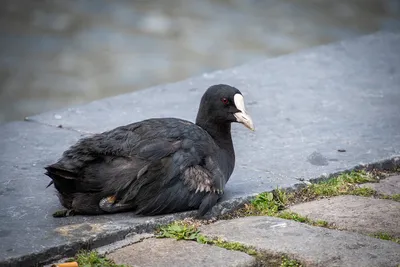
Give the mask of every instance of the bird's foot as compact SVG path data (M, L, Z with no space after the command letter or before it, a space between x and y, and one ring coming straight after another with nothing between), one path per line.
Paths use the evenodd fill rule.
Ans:
M114 204L116 201L116 196L110 196L105 199L111 204Z
M103 198L99 203L99 207L104 211L110 213L120 212L128 210L132 208L134 206L131 204L126 204L116 203L116 197L114 196L108 196L110 197Z
M75 212L71 209L65 209L63 210L59 210L53 213L52 216L56 218L63 217L67 217L76 215L75 214Z

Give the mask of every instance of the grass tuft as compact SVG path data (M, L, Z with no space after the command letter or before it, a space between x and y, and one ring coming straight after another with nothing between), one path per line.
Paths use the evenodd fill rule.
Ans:
M386 240L394 242L400 244L400 239L398 238L396 238L387 233L383 232L378 232L376 233L371 235L372 237L384 240Z
M395 194L391 196L391 198L392 200L400 202L400 194Z
M116 264L111 260L99 255L96 251L79 251L74 258L69 260L70 261L76 261L80 267L127 267L127 265L120 265Z
M252 247L243 245L243 244L236 242L228 242L221 239L216 239L211 241L212 243L212 244L225 249L230 250L240 251L245 253L249 255L255 256L259 254L258 253L256 249Z
M344 173L338 176L319 183L312 184L305 188L299 191L304 195L309 195L310 198L315 198L323 196L335 196L349 194L360 194L358 195L367 194L371 194L371 188L364 189L357 187L357 184L359 184L379 181L371 174L364 171L353 171L348 173Z
M183 221L176 221L172 223L164 226L162 226L157 230L156 231L156 237L161 238L165 237L169 238L173 238L177 240L182 240L180 239L189 240L197 240L200 231L198 230L196 226L192 225L189 224Z
M357 187L349 191L349 194L358 196L362 196L366 197L373 196L377 194L376 190L373 189L368 187Z
M312 220L307 217L301 215L297 213L289 211L284 211L279 213L275 216L284 219L291 220L303 223L306 223L310 225L328 228L333 228L333 226L326 221L322 220L315 220L317 221Z
M301 263L296 260L288 258L289 257L283 256L282 257L282 262L280 266L281 267L302 267Z
M251 202L251 204L255 209L257 211L262 215L274 216L275 215L281 210L282 210L287 207L286 206L288 201L288 198L286 192L282 190L278 189L277 189L272 192L268 192L262 193L256 196Z

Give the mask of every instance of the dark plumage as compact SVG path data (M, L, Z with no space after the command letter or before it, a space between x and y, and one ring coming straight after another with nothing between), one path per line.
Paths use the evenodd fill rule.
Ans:
M131 210L137 214L152 215L198 209L200 217L211 209L222 195L226 184L233 171L235 163L235 155L231 135L231 122L239 122L254 130L250 116L246 113L243 98L239 90L227 85L214 85L209 88L202 97L195 123L175 118L158 118L145 120L116 128L110 131L84 138L64 152L60 161L46 167L46 175L52 179L49 185L53 183L58 192L60 202L68 210L55 215L84 214L99 214L120 212Z

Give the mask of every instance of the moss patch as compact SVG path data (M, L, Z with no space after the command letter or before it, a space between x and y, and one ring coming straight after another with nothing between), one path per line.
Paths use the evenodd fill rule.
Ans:
M351 171L353 172L344 173L336 177L317 183L312 184L298 191L294 192L292 199L294 203L298 201L302 202L317 199L321 197L328 197L342 195L358 195L371 196L376 192L370 188L362 188L358 187L358 184L373 182L378 182L378 180L373 174L362 171Z
M126 265L120 265L116 264L111 260L99 255L96 251L81 251L77 253L75 257L67 261L70 261L68 262L75 261L79 263L77 264L81 267L129 267Z
M255 248L248 246L246 246L238 242L228 242L221 239L212 239L214 240L210 240L206 243L210 244L229 250L240 251L245 253L249 255L256 256L259 254Z
M383 232L378 232L376 233L371 235L372 237L377 238L384 240L386 240L398 243L399 245L400 243L400 239L398 238L396 238L387 233Z
M296 260L288 258L289 257L283 256L282 258L282 262L280 266L281 267L302 267L301 263Z
M385 199L389 199L395 201L400 202L400 194L396 194L392 195L381 195L378 197Z
M400 202L400 194L394 194L396 195L392 195L391 198L392 200Z
M326 221L322 220L315 220L317 221L312 220L307 217L300 215L294 212L288 211L283 211L279 213L275 216L284 219L292 220L303 223L306 223L310 225L328 228L334 228L334 226Z

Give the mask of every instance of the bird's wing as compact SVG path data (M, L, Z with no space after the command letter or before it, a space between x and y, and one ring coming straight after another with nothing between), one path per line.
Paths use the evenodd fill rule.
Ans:
M216 151L216 147L214 143L210 143L206 136L201 140L194 141L183 135L181 140L175 140L159 139L155 142L151 142L143 145L136 156L146 163L140 171L136 179L131 180L130 185L118 190L122 202L130 202L137 195L137 191L143 188L149 198L153 196L161 194L165 191L176 187L177 183L182 186L187 187L187 190L194 193L200 192L209 193L213 192L222 193L225 184L226 178L214 160L213 155Z

